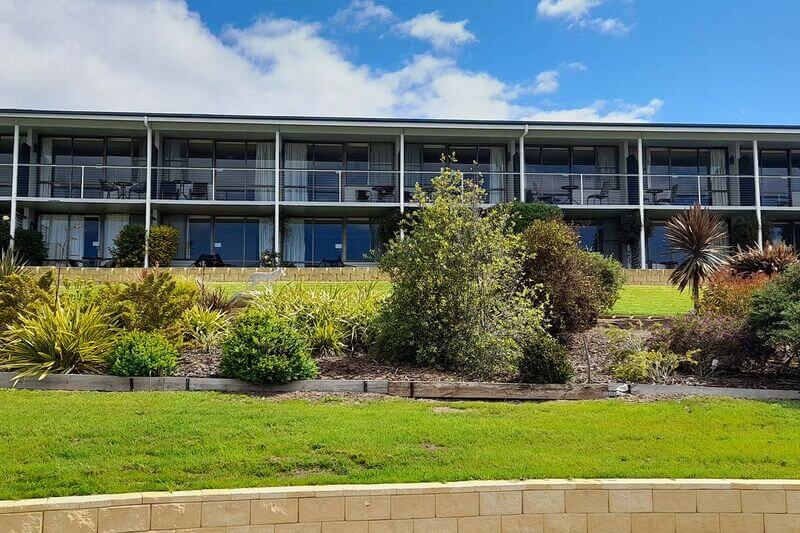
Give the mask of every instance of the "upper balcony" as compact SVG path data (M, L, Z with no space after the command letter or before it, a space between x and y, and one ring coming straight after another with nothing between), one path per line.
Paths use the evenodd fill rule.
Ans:
M399 172L392 170L327 170L298 168L280 170L281 201L291 203L381 203L399 203Z

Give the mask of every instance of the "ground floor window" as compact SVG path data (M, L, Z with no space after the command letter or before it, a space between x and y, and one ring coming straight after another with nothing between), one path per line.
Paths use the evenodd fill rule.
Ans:
M283 255L284 261L300 266L337 265L346 262L365 262L372 261L372 250L376 248L378 243L377 236L379 223L375 220L351 218L344 219L300 218L289 218L284 226L283 233Z
M141 217L123 214L87 215L61 214L38 214L36 228L42 233L47 249L47 259L52 261L79 260L106 259L111 258L111 250L114 245L114 240L123 226L132 222L144 223Z
M274 230L274 222L272 217L246 217L165 215L162 219L162 223L177 228L180 234L178 250L174 259L196 261L203 255L218 255L223 263L238 266L259 266L261 252L269 252L273 250Z
M785 222L767 222L765 231L764 240L776 243L780 242L797 247L800 245L800 222Z
M580 223L575 226L579 237L579 244L582 249L593 252L604 253L604 228L603 224L591 223Z

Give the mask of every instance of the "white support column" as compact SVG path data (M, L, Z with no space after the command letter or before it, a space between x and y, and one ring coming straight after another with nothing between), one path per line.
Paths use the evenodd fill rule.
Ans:
M280 139L280 132L276 129L275 136L275 156L274 193L274 199L275 203L274 210L274 239L273 248L275 253L280 253L281 248L280 221L279 207L280 201L280 156L281 152Z
M404 133L401 133L399 137L399 197L400 213L403 214L405 210L405 140ZM400 234L400 239L404 239L404 231L401 227Z
M19 125L14 125L13 149L12 170L11 195L10 222L10 241L9 246L13 251L17 219L17 188L18 178L19 156L19 144L20 138L19 129Z
M640 229L640 268L643 269L647 268L646 261L646 235L645 220L644 197L644 178L643 155L643 142L641 137L637 139L638 183L639 195Z
M147 158L146 165L146 192L145 215L145 231L146 229L145 244L144 268L149 268L149 241L151 225L151 207L152 185L152 162L153 136L152 129L145 117L145 125L147 129L146 141L147 145L146 150Z
M519 184L520 196L519 201L524 203L525 199L525 144L524 140L525 134L523 133L519 139Z
M760 179L759 160L758 141L754 139L752 142L754 177L755 199L756 212L757 230L757 242L759 250L763 249L762 217L761 206Z

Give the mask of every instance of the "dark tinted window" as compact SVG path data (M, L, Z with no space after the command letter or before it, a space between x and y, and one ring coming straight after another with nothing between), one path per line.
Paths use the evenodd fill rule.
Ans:
M365 255L371 250L371 232L369 222L360 223L348 222L347 227L347 259L351 261L362 261L366 260Z
M347 168L353 170L368 170L369 166L368 151L368 145L364 144L347 144Z
M768 150L763 150L761 153L760 166L761 164L761 174L767 176L784 176L787 174L788 164L788 156L785 150L774 151Z
M246 165L246 144L243 142L216 142L216 156L217 166L224 168L244 168Z
M343 149L342 145L336 144L316 144L314 147L314 168L325 170L338 170L342 168L342 153Z
M200 168L213 166L213 141L193 140L188 140L188 163L189 167L200 167Z

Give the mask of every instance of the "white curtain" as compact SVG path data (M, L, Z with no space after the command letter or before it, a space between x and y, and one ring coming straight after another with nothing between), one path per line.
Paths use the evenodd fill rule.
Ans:
M78 215L54 214L45 214L39 216L39 227L45 241L48 259L63 261L67 259L80 259L84 256L83 227L84 221L82 216Z
M726 176L726 151L723 149L710 149L710 175L719 177L710 177L711 191L711 195L712 205L717 206L724 206L729 205L728 182Z
M69 259L80 259L84 257L84 217L80 215L71 215L69 222Z
M260 217L258 222L259 232L259 253L264 252L270 252L274 251L274 223L273 219L265 217Z
M369 153L369 169L371 172L368 178L368 183L379 185L394 185L394 176L392 171L394 166L394 145L391 143L371 143ZM374 172L376 171L387 171L385 172Z
M167 167L177 167L189 163L181 156L181 140L177 139L166 139L163 143L163 164ZM185 171L180 169L170 169L162 171L161 182L171 181L184 179L185 175ZM161 198L162 190L156 191L156 198Z
M38 179L39 183L39 197L51 197L51 185L53 173L52 167L48 166L44 166L42 167L38 167L39 173ZM50 165L53 163L52 150L52 138L45 137L41 139L41 150L40 163L44 165Z
M600 191L610 194L610 189L616 190L620 189L620 180L618 175L617 160L617 148L613 147L598 147L596 150L596 159L595 164L598 174L601 174L597 180L597 186ZM607 177L602 174L607 174L612 175ZM613 194L616 198L616 193Z
M283 257L286 262L297 263L301 267L305 259L305 219L287 219L286 232L283 243Z
M256 142L255 179L255 200L265 201L275 199L271 189L274 184L275 151L273 142Z
M118 235L123 226L127 225L129 221L129 215L125 214L109 214L104 216L103 229L103 243L101 253L102 258L111 258L111 249L114 245L114 240Z
M506 164L504 147L490 147L490 177L488 185L489 189L489 202L495 204L504 201L503 194L505 190L503 185L504 181L504 175Z
M285 192L284 199L288 201L307 201L309 197L308 182L308 172L293 170L284 170L284 186ZM285 143L285 169L308 169L309 167L307 143Z
M422 150L423 146L419 144L407 144L405 147L405 174L404 185L409 194L413 194L414 188L414 184L418 182L422 183L422 176L415 173L422 170L423 164Z

